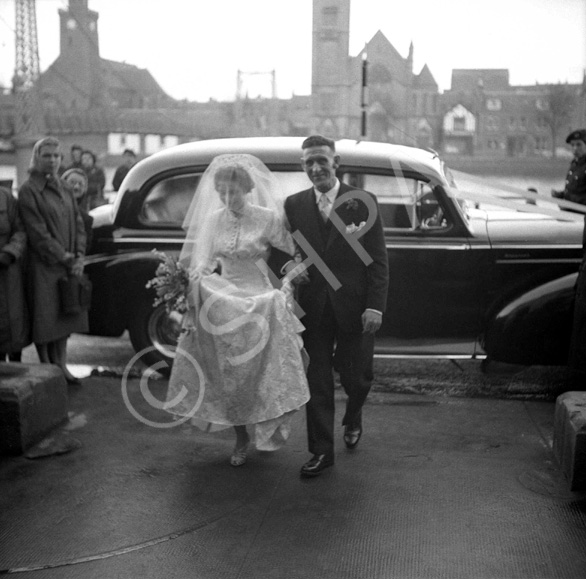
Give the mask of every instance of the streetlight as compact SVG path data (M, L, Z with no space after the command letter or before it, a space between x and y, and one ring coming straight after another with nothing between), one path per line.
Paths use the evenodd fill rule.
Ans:
M362 75L361 98L361 107L362 111L361 126L361 137L366 139L367 133L367 70L368 66L367 53L366 46L362 55Z

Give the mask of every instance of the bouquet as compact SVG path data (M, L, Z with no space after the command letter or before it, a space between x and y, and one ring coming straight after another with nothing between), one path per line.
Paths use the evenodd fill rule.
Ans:
M155 272L156 276L147 282L146 287L155 289L157 297L153 304L153 308L164 303L167 313L174 311L181 313L186 313L190 308L187 298L187 294L189 281L189 274L187 269L175 258L157 250L152 251L161 261Z

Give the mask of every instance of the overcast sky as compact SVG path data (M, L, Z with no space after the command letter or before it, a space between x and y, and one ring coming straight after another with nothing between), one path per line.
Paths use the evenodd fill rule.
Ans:
M235 97L237 69L248 73L276 71L278 97L287 98L293 94L310 94L311 60L312 0L89 0L89 7L99 13L100 54L103 58L130 63L150 71L165 91L175 98L202 101L210 99L231 100ZM355 56L369 39L380 29L402 56L406 57L411 40L415 48L415 73L427 63L442 91L450 89L452 68L509 68L511 83L516 85L552 82L581 82L586 63L586 0L404 0L352 0L350 29L350 53ZM45 70L59 55L59 8L67 8L68 0L36 0L41 69ZM14 67L14 0L0 0L0 84L10 85ZM249 96L270 96L270 77L266 75L246 75Z

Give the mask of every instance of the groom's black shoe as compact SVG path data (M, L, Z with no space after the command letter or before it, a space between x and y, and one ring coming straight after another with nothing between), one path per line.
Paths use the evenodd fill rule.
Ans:
M352 449L356 448L360 440L362 433L362 426L345 425L343 438L347 448Z
M326 454L316 454L306 463L302 467L300 473L302 477L315 477L321 474L323 470L333 465L334 461L333 456Z

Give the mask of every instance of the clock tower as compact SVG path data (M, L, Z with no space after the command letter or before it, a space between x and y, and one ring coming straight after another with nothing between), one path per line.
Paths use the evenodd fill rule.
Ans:
M102 96L101 62L99 52L98 21L98 13L88 9L88 0L69 0L69 6L67 10L59 9L60 23L60 53L61 67L69 79L79 89L71 104L75 108L90 108L102 104L103 100Z

